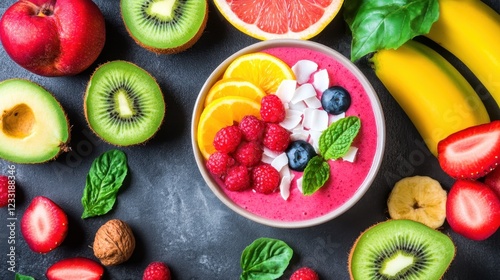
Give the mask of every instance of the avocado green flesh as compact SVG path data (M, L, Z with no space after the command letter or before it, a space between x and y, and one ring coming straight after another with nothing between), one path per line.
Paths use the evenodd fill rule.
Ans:
M128 30L135 39L145 45L159 49L164 49L180 47L190 41L198 32L203 24L207 8L207 4L205 0L120 0L121 12L123 20Z
M58 155L69 139L69 125L64 111L56 99L47 91L38 85L27 80L19 79L10 79L0 83L0 158L17 163L39 163L47 161L54 158Z
M350 269L354 279L378 279L382 280L389 279L440 279L447 269L455 255L455 246L448 236L417 222L406 220L390 220L378 224L369 229L362 234L355 245L351 256Z

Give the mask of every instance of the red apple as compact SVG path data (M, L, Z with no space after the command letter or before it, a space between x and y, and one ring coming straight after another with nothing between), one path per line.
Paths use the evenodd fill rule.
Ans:
M65 76L78 74L88 68L97 58L104 47L106 34L104 18L98 6L91 0L19 0L6 10L0 21L0 39L8 55L18 64L31 72L44 76Z

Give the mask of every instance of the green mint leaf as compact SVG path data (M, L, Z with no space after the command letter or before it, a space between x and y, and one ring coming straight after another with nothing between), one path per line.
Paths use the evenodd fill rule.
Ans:
M92 164L86 179L86 185L83 192L82 203L84 210L82 215L82 219L105 214L111 210L116 200L117 193L123 182L128 172L127 161L125 153L119 150L111 150L104 153L95 160Z
M328 163L320 156L315 156L309 161L304 171L303 180L302 191L304 195L311 195L323 186L330 176L330 167Z
M15 276L15 280L34 280L36 279L30 276L23 275L18 273L16 273Z
M321 154L325 160L333 159L335 160L345 155L349 149L354 139L358 133L361 126L361 123L359 118L355 116L348 116L337 121L333 123L321 134L319 142L319 150Z
M429 32L432 25L439 17L439 5L438 0L358 0L346 5L346 9L344 17L349 25L352 32L351 60L355 61L367 54L382 49L394 49L399 47L409 40L416 36L426 34Z
M293 254L293 250L284 242L280 240L268 238L259 238L246 247L242 253L240 263L243 271L239 278L242 280L272 280L281 277L288 266Z

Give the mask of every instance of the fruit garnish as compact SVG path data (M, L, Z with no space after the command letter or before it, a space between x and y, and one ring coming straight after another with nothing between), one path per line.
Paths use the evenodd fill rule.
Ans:
M237 162L247 167L252 167L256 165L260 162L262 157L263 151L261 144L254 142L247 142L245 141L240 144L234 153L234 157Z
M159 1L127 0L122 0L120 3L120 9L122 18L129 35L141 46L156 53L165 54L177 53L191 47L201 36L205 28L208 17L208 4L206 0L173 0L169 1L165 0Z
M319 277L317 273L312 269L308 267L302 267L293 272L293 273L290 278L290 280L319 280Z
M351 104L351 98L349 92L344 88L340 86L332 86L323 92L321 96L321 103L324 110L330 114L334 115L338 115L347 111Z
M260 103L244 97L232 96L228 96L212 101L202 112L198 123L196 140L201 153L206 160L212 153L216 151L213 145L213 141L217 132L224 127L229 126L241 121L244 116L251 115L258 117L260 116Z
M226 174L227 170L235 164L235 160L229 155L225 153L219 152L218 151L210 155L206 163L207 168L209 172L217 176L222 176Z
M246 166L241 165L237 165L229 168L225 177L224 178L224 184L225 188L231 191L242 191L251 188L251 177L250 172Z
M84 97L84 113L89 126L94 132L106 142L119 146L127 146L143 143L155 135L162 123L165 113L165 105L161 89L154 78L145 70L134 64L124 61L111 61L100 66L93 74L88 84Z
M61 153L69 150L68 144L70 137L70 127L65 112L53 95L37 84L27 80L21 79L9 79L0 83L0 117L2 128L0 131L0 158L13 162L20 163L40 163L48 161L55 158Z
M394 186L388 198L387 203L389 214L392 219L407 219L416 221L424 224L434 229L442 226L446 217L446 206L447 194L439 182L434 179L427 176L414 176L412 177L406 177L398 181Z
M500 199L500 168L497 167L492 171L486 175L484 179L484 183L494 191Z
M9 192L9 186L11 186L11 184L9 184L9 180L7 176L1 175L0 176L0 208L3 207L7 206L9 201L9 193L12 192L12 191Z
M261 120L254 116L250 115L249 116L245 116L240 122L238 126L243 136L244 140L249 141L261 141L263 137L265 129L265 123Z
M46 276L49 280L61 280L76 279L97 280L101 279L104 273L104 268L100 264L93 260L83 257L73 257L58 261L52 265L47 269Z
M127 158L125 153L119 150L111 150L102 154L94 160L88 173L86 179L86 183L81 201L84 209L81 217L83 219L96 216L103 215L110 211L114 205L116 200L117 194L122 185L125 178L128 172Z
M482 240L486 239L496 232L500 226L500 200L492 190L482 183L477 181L461 180L457 180L451 188L446 205L447 220L451 228L456 232L472 240Z
M266 238L259 238L255 240L243 250L240 260L240 264L242 269L242 272L240 276L240 280L271 279L277 279L282 276L288 266L293 255L293 250L284 242L278 239Z
M67 235L68 227L68 219L66 213L54 202L48 198L43 196L38 196L32 199L21 220L21 232L29 248L35 252L40 253L47 253L61 245Z
M454 258L456 249L450 237L421 223L409 220L389 220L377 224L367 229L358 237L349 254L348 269L352 280L377 279L440 279L446 271Z
M261 100L266 94L262 89L251 82L243 79L237 78L226 78L218 81L211 87L205 99L205 108L209 104L214 100L222 97L231 96L239 96L248 98L260 103Z
M261 99L261 107L260 111L261 119L266 122L274 123L278 123L282 122L285 118L286 114L285 108L280 98L274 94L270 94Z
M287 64L275 56L261 52L257 52L240 56L230 63L224 73L223 78L240 78L251 82L261 88L268 94L276 92L280 84L284 80L291 80L295 79L294 73Z
M156 261L149 264L144 271L142 280L169 280L171 279L171 275L170 270L167 264L160 262Z
M255 191L259 193L268 194L272 193L278 188L280 181L280 175L278 171L274 167L269 164L265 163L261 163L253 168L251 172L251 176L252 186Z
M500 121L492 121L492 122L480 125L473 126L459 131L450 135L438 143L438 156L439 164L446 173L452 177L458 179L476 179L482 177L494 169L500 162Z
M213 141L213 145L216 150L220 152L226 153L230 153L234 152L241 142L242 138L242 133L237 125L231 125L222 128L216 133Z
M306 167L308 163L313 157L317 155L316 152L311 144L303 140L295 140L297 141L292 141L285 151L288 159L288 164L291 170L302 172Z
M338 13L344 0L332 0L311 2L306 0L300 0L296 1L288 0L278 2L271 0L260 1L257 3L252 0L235 1L223 0L215 0L214 2L217 8L228 21L239 30L244 33L255 38L263 40L282 38L308 39L320 33L333 19Z

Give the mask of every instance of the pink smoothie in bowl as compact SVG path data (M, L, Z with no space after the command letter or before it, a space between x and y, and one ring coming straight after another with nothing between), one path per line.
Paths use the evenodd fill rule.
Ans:
M208 185L220 200L234 211L254 221L270 226L288 228L297 228L311 226L323 223L332 219L343 213L355 204L364 194L370 186L381 164L385 141L385 125L380 103L372 87L362 73L346 58L337 52L325 46L311 41L297 40L268 40L250 46L236 53L224 61L211 75L202 88L194 109L192 128L192 143L196 160L201 173ZM297 180L302 177L302 172L292 171L294 175L290 185L289 197L285 200L279 191L269 194L263 194L250 190L236 192L227 190L221 181L208 172L205 165L205 160L199 150L196 142L197 124L202 111L205 97L208 91L215 82L221 78L228 65L236 58L244 54L254 52L266 52L279 58L291 67L301 60L307 60L315 62L318 66L318 70L327 69L329 80L329 86L336 85L341 86L349 92L351 97L351 105L345 113L346 116L355 116L360 119L361 127L352 145L358 149L354 161L338 160L328 162L330 166L330 177L324 186L311 195L303 195L297 186Z

